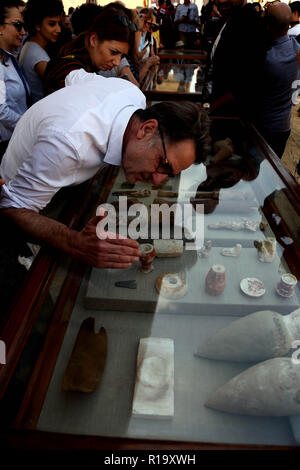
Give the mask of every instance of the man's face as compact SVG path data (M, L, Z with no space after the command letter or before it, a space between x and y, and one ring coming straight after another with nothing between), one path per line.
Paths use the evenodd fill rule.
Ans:
M167 178L167 175L162 173L166 170L164 165L165 157L161 138L157 134L150 136L146 134L143 138L134 138L129 141L124 152L123 159L123 169L128 182L133 183L137 181L147 181L155 185L159 184ZM196 157L195 148L195 143L191 140L184 140L177 143L169 144L165 141L166 156L168 161L168 171L175 175L187 168L194 163Z
M237 9L235 8L240 8L246 3L245 0L216 0L216 4L220 13L224 19L229 18L232 14L233 10Z

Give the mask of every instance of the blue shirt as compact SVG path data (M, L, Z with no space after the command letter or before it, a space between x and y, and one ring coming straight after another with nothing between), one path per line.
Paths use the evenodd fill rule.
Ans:
M297 60L297 52L300 48L299 44L293 36L286 35L273 41L272 47L267 52L264 67L264 72L262 100L262 105L259 113L260 117L259 122L262 128L275 132L283 132L290 130L290 120L292 104L292 94L294 90L292 87L293 82L297 80L299 71Z
M183 4L177 7L174 21L176 22L178 20L183 16L187 16L189 9L189 13L188 18L194 21L198 22L198 8L196 4L191 2L188 6ZM178 26L178 30L182 32L195 32L196 28L196 25L182 22Z
M5 66L0 60L0 141L5 141L9 140L18 121L27 109L27 102L25 86L18 73L13 63L14 57L5 50Z
M32 99L32 104L38 101L44 97L44 92L42 80L38 73L35 70L35 66L40 62L48 62L50 58L46 51L43 48L33 41L27 41L24 45L21 51L19 61L20 66L23 72L26 77L30 87Z

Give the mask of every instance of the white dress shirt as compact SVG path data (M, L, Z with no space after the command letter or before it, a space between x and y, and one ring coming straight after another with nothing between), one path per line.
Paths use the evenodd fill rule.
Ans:
M0 166L0 173L7 183L2 188L0 199L0 208L10 207L31 209L38 212L46 206L58 190L64 187L81 183L92 177L104 164L121 165L123 136L130 118L135 111L146 107L145 97L138 87L125 80L117 78L105 78L95 74L88 73L81 69L72 71L66 78L66 86L36 103L26 112L18 122Z

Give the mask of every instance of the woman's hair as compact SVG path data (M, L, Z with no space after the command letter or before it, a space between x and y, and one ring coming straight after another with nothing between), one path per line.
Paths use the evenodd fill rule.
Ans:
M127 16L113 8L104 8L102 12L96 17L92 24L86 32L81 34L75 39L62 48L60 55L62 56L76 53L76 51L80 51L84 48L87 49L91 34L96 33L100 42L107 40L113 40L128 43L131 50L134 39L134 31L128 26L131 21Z
M135 116L143 123L149 119L156 119L164 136L171 144L186 140L190 140L194 141L196 149L196 159L195 163L200 163L204 161L210 149L211 140L209 132L210 130L210 121L205 111L201 110L200 105L188 101L174 102L171 101L158 103L144 110L140 109L135 112Z
M6 23L5 22L5 21L9 14L8 9L13 8L17 8L22 5L21 4L20 0L1 0L0 3L0 24Z
M22 5L20 4L23 3L19 0L1 0L0 3L0 24L4 24L6 19L9 15L9 9L12 8L17 8ZM0 60L2 64L6 65L5 60L5 56L0 50Z
M24 12L24 17L25 27L28 32L29 37L36 35L36 25L41 25L44 18L49 17L53 17L58 16L64 13L63 5L61 0L28 0Z

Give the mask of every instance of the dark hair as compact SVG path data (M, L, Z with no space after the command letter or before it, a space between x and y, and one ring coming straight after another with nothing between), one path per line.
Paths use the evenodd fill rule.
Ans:
M64 13L63 5L61 0L28 0L24 12L24 20L26 29L28 32L29 37L36 35L36 25L41 25L44 18L49 17L53 17L58 16Z
M258 2L254 2L251 4L254 9L256 8L254 7L258 7L260 13L261 11L262 13L262 7L260 3Z
M92 24L96 16L101 13L102 7L92 3L90 4L83 4L75 9L72 14L70 18L71 25L73 33L77 36L83 32L87 31Z
M125 22L130 20L127 16L123 15L113 8L104 8L100 14L95 18L92 24L86 32L81 34L75 39L69 43L60 51L62 56L76 53L76 51L82 51L83 48L87 49L88 42L91 34L96 32L99 41L112 40L128 43L131 50L134 40L134 32L127 26L122 23L122 18L125 18Z
M21 3L24 3L19 0L1 0L0 3L0 24L4 24L9 14L9 9L12 8L17 8L23 4ZM5 62L5 56L0 50L0 60L2 64L7 65Z
M297 12L298 12L298 13L300 17L300 1L295 1L289 4L289 5L291 9L292 13Z
M141 109L136 111L135 115L143 122L149 119L156 119L163 134L170 143L174 143L189 139L195 141L196 151L196 159L195 163L200 163L204 161L210 149L211 138L209 134L210 124L209 119L205 111L201 109L200 105L188 101L174 102L171 101L158 103L144 110Z

